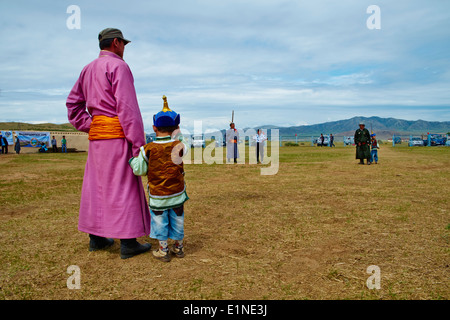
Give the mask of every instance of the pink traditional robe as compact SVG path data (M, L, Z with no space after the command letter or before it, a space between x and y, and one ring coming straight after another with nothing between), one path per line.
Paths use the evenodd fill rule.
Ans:
M71 123L78 131L89 132L92 117L96 115L102 115L110 117L118 116L126 138L102 140L90 140L81 195L78 230L98 236L124 239L141 237L150 233L150 216L141 177L135 176L128 163L129 158L139 155L139 147L146 144L142 118L138 104L135 90L133 77L128 65L117 55L111 52L102 50L97 59L85 66L67 99L68 118Z

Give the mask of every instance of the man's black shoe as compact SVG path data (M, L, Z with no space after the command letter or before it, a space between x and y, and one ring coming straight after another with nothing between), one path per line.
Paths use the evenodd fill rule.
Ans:
M141 244L134 239L121 239L121 253L120 255L122 259L127 259L145 252L149 251L151 248L151 244L147 243L143 244Z
M114 240L110 238L106 238L98 236L92 235L90 233L89 238L90 236L89 251L95 251L105 249L113 245L114 244Z

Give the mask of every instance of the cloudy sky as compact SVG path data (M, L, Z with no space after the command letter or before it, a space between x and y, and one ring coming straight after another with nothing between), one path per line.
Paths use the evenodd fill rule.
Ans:
M124 58L133 72L136 90L146 130L151 130L152 116L162 108L162 94L167 96L170 107L181 114L182 124L187 130L193 127L194 120L202 120L204 128L227 128L234 109L237 127L252 127L269 124L283 126L320 123L360 116L393 117L412 120L450 121L450 2L442 0L424 1L409 0L387 1L344 0L338 1L314 0L229 0L105 1L101 0L41 1L1 0L0 5L0 121L7 121L67 123L65 101L82 68L98 56L98 32L107 27L117 27L132 41L125 49ZM366 10L373 3L380 8L380 29L368 29L367 20L372 16ZM66 13L70 4L80 7L80 29L69 29L66 24L74 12Z

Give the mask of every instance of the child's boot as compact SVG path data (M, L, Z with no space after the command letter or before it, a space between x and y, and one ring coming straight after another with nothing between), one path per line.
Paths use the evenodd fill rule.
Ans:
M179 242L177 242L171 246L170 250L175 256L175 257L179 258L183 258L185 256L183 248L183 245Z
M171 258L169 253L169 249L167 243L167 241L160 241L160 245L158 249L158 250L152 252L155 258L164 262L170 262Z

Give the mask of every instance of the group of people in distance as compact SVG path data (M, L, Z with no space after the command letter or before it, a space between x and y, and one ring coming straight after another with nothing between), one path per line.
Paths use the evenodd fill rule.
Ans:
M325 137L321 134L317 142L321 147L325 145ZM335 148L334 142L334 138L333 134L330 134L329 139L328 145L329 147L333 147L334 146Z
M61 145L61 152L63 153L67 153L67 141L64 135L62 136ZM51 144L52 146L52 150L53 152L57 152L58 150L57 145L57 141L55 137L56 136L52 136Z
M8 154L8 149L9 143L6 137L1 134L0 133L1 150L1 154ZM15 138L14 149L17 154L20 154L21 147L19 138L17 134L14 135Z
M365 128L365 124L362 122L359 123L359 129L355 130L354 140L356 147L356 159L360 160L359 164L364 165L364 160L365 158L368 165L372 163L378 164L378 154L379 144L376 138L376 134L372 134Z
M360 160L359 164L364 164L365 159L368 165L372 163L378 164L378 154L379 144L376 138L376 133L371 134L365 127L365 123L361 122L359 124L359 129L356 130L354 136L354 142L356 146L356 159ZM321 146L325 145L324 142L325 139L322 133L317 142ZM330 133L329 142L330 147L334 146L334 136Z
M2 144L2 149L1 153L3 153L7 154L8 152L8 142L4 136L3 138L1 134L0 135L0 140ZM17 133L13 136L15 137L14 149L17 154L20 154L21 146L19 137ZM62 150L62 152L67 152L67 141L64 135L61 142ZM47 146L45 142L42 142L38 151L42 153L43 152L47 152L48 150ZM57 142L54 135L53 135L53 139L51 141L53 152L57 152Z
M238 148L239 138L239 131L235 127L235 122L230 122L230 128L226 131L225 135L227 152L227 160L228 164L233 158L234 163L237 163L237 159L239 158L239 152ZM258 129L256 135L253 136L252 139L256 147L256 158L258 164L262 163L264 159L264 144L267 139L267 137L261 129Z

